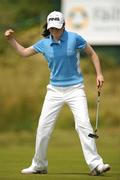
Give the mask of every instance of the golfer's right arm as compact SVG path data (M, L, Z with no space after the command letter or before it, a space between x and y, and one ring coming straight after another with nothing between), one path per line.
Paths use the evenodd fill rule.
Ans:
M5 31L5 36L10 45L14 48L19 55L23 57L26 57L36 54L35 50L31 47L33 46L31 46L27 48L25 48L17 42L14 36L14 31L11 29Z

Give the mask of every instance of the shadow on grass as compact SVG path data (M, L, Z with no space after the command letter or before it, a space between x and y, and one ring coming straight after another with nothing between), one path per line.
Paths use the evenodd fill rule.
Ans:
M57 172L59 173L48 173L48 175L67 175L65 176L70 175L90 175L87 173L75 173L69 172L71 173L67 172L65 173L61 173Z
M66 176L70 176L68 175L73 176L83 176L94 177L92 178L97 177L102 177L107 178L116 177L120 177L120 173L105 173L101 175L97 176L92 176L88 173L76 173L68 172L64 173L60 172L62 173L59 172L57 173L49 173L46 175L55 175L64 176L62 175Z

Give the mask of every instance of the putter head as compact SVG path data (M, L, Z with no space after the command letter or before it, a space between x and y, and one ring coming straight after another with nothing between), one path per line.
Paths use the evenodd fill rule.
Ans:
M89 134L88 136L92 138L98 139L96 138L100 137L96 134Z

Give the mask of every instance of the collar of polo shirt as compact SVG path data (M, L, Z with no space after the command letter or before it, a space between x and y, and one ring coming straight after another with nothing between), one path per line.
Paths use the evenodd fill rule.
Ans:
M53 38L52 39L52 35L50 35L50 39L51 41L50 45L52 45L56 43L59 43L62 41L64 42L66 38L67 34L66 30L65 29L59 41L57 42L55 42Z

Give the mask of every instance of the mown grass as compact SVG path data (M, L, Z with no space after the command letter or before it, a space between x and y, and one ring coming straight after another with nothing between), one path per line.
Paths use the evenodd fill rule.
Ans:
M49 144L48 153L49 166L48 167L48 175L22 175L20 172L21 169L30 165L34 152L34 140L35 138L33 133L31 134L23 132L17 134L17 133L0 134L0 146L1 144L0 153L0 180L25 180L29 179L30 180L37 179L48 180L59 179L68 180L68 179L72 180L83 179L81 180L92 179L101 179L120 180L120 171L119 173L120 165L119 156L120 152L119 141L119 128L113 129L100 129L99 132L100 137L97 141L97 145L99 153L103 157L104 161L110 163L112 168L111 171L99 177L92 177L88 175L89 170L84 160L81 148L79 144L79 140L76 134L73 130L69 131L70 130L60 130L56 127Z

